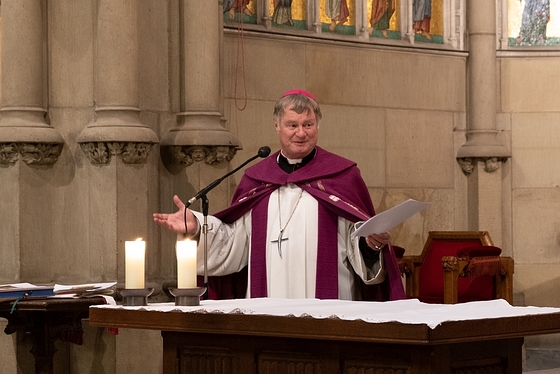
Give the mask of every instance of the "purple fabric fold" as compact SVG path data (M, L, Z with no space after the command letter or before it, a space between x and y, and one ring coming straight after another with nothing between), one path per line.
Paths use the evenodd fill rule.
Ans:
M267 283L266 258L266 250L252 250L250 264L251 284L250 295L254 298L268 296ZM266 247L267 234L268 204L258 204L252 211L252 222L253 230L251 240L251 248L262 248L263 244ZM254 229L263 225L264 222L264 229Z
M316 270L316 286L315 297L319 299L338 299L338 217L333 213L325 209L324 205L319 205L318 240L318 248ZM336 244L334 250L332 250L332 243ZM328 248L328 250L320 250L323 248Z

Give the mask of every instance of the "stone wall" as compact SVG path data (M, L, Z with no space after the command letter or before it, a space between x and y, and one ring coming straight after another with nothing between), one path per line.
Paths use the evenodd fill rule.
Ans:
M405 247L408 254L420 254L429 230L489 230L494 242L515 259L514 292L523 294L527 305L560 306L560 298L555 291L560 258L557 226L560 173L556 173L559 143L557 68L559 55L499 54L497 69L499 96L497 123L500 138L512 151L512 157L491 174L478 164L472 175L465 175L456 160L457 150L464 144L467 125L467 52L419 49L283 36L246 31L242 39L234 28L223 32L221 95L225 128L238 138L243 147L229 164L211 166L199 161L186 168L165 163L156 144L142 164L129 164L116 155L105 165L93 164L76 141L85 128L95 122L99 84L112 85L117 93L127 81L117 72L104 71L106 81L100 81L97 71L105 61L97 59L96 1L52 1L43 11L49 26L45 35L49 53L45 55L44 101L48 123L62 136L65 144L57 162L50 166L27 164L21 160L1 167L0 284L21 281L36 283L124 282L124 242L142 236L147 242L147 283L159 289L164 281L175 278L174 236L153 224L151 213L175 211L171 197L177 193L183 200L253 155L264 145L279 148L272 121L272 105L286 89L301 88L311 91L321 103L324 117L320 127L319 145L357 162L379 212L410 198L433 202L432 206L392 231L393 243ZM140 122L161 139L176 123L180 92L177 25L174 10L179 1L145 0L138 8L138 58L137 101ZM157 332L123 331L118 336L85 325L85 346L66 346L57 363L72 373L91 372L126 373L140 365L156 372L160 362L161 338ZM237 173L208 194L212 213L226 207L241 173ZM16 355L11 337L4 337L0 345L3 369L8 373ZM527 339L528 344L560 346L556 336ZM126 30L113 25L115 34L126 39ZM486 212L484 206L493 206L488 212L502 211L501 217ZM23 345L16 357L29 357ZM2 1L3 13L11 1Z
M551 306L560 307L560 297L556 291L560 278L558 274L560 270L560 242L558 234L558 224L560 216L556 205L560 198L560 167L558 160L560 149L560 131L558 127L560 103L560 88L555 84L558 74L552 67L558 63L560 57L553 53L547 54L528 53L517 55L511 53L500 58L498 68L500 72L500 121L503 127L510 129L512 156L510 170L506 180L510 187L511 199L511 233L512 249L516 263L514 282L515 291L524 294L526 305ZM558 346L558 337L553 335L526 339L529 345Z

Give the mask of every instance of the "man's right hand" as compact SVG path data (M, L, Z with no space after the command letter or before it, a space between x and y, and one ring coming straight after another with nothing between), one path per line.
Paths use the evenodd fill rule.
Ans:
M173 198L173 200L178 209L178 211L172 214L162 213L154 213L153 218L156 223L176 233L185 233L185 230L188 229L187 235L191 236L196 234L198 230L198 221L190 209L185 209L185 205L176 194ZM185 212L187 223L185 226Z

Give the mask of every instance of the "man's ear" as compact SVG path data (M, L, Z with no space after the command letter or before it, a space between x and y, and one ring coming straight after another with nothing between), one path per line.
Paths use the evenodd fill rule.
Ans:
M277 122L274 122L274 126L277 133L278 135L279 133L279 127Z

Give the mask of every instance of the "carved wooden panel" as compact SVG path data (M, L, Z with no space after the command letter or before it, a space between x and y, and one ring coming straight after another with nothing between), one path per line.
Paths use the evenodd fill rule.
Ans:
M408 364L396 364L384 363L376 362L376 360L348 360L344 362L342 372L344 374L411 374L411 366Z
M463 361L459 361L452 364L452 374L499 374L508 372L508 364L507 360L502 357L494 357L492 358Z
M505 367L501 366L491 366L483 367L477 366L477 367L457 369L458 370L453 371L454 374L500 374L505 373L507 372Z
M321 368L319 360L316 358L292 353L291 355L279 354L274 354L260 354L257 360L257 373L262 374L278 374L282 373L301 374L321 374Z
M164 333L164 338L170 335L178 354L177 359L178 373L228 374L233 373L278 374L282 373L303 374L403 374L423 373L478 374L490 374L512 372L521 367L520 355L522 339L485 341L435 345L384 344L364 342L346 342L310 339L294 339L279 337L267 337L202 334L190 334Z
M180 350L179 367L179 374L195 373L218 374L235 374L240 372L237 358L235 356L229 349L211 348L203 347L205 348L183 348Z

